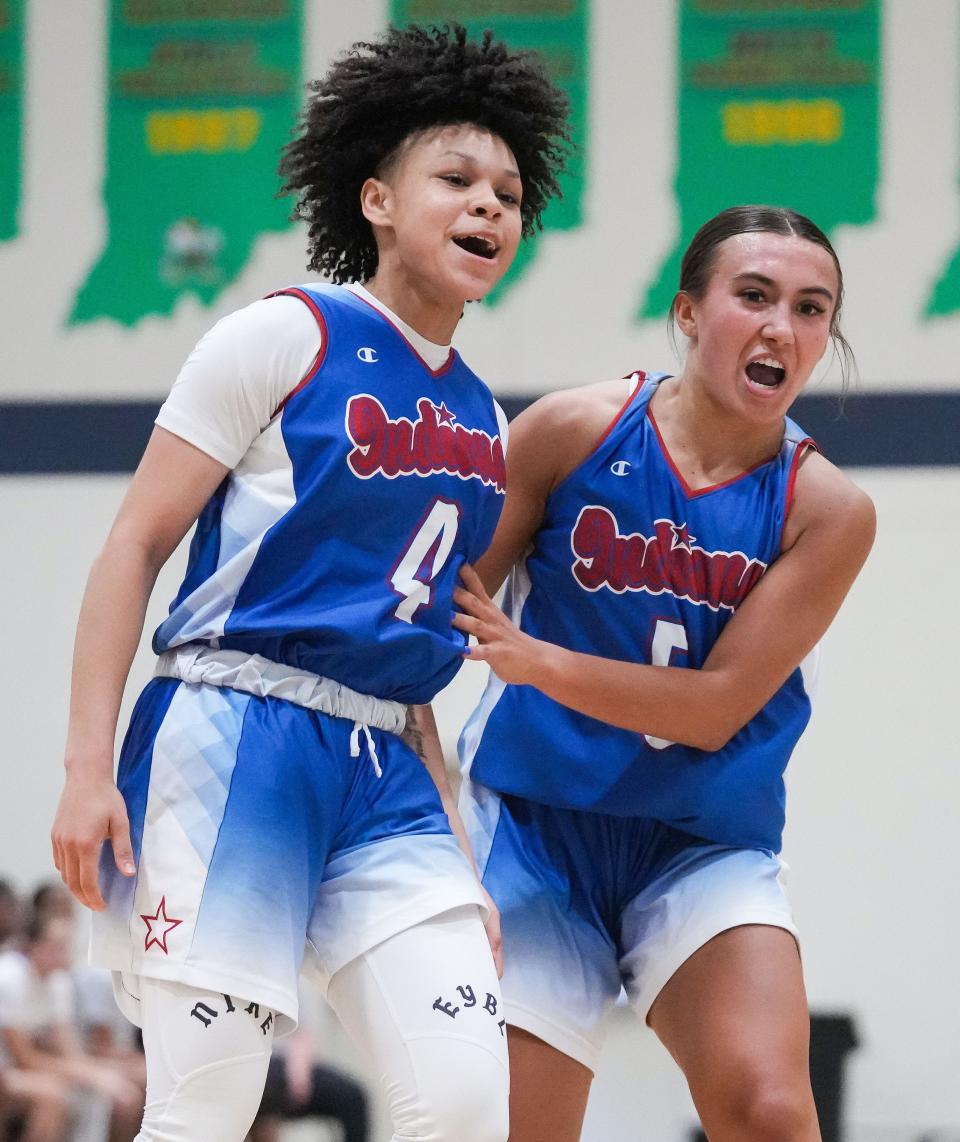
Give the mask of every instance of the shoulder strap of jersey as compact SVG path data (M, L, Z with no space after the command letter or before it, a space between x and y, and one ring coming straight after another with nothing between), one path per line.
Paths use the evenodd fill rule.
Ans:
M793 503L795 488L800 462L807 450L821 451L815 440L811 437L793 420L788 417L785 420L784 440L781 448L781 458L788 471L785 495L784 522L788 517Z
M316 377L324 361L329 343L329 327L323 308L315 294L322 291L326 295L330 289L338 289L338 287L290 287L267 294L266 298L289 296L297 298L307 306L317 323L320 335L320 343L316 356L301 379L272 412L271 420L278 415L291 399Z

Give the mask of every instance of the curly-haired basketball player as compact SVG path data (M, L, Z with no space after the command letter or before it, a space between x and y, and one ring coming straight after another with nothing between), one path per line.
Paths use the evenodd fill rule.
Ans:
M451 626L451 599L460 565L481 555L492 537L504 496L504 419L487 389L449 345L466 303L491 291L553 194L567 147L564 100L532 58L486 36L470 41L462 29L407 28L353 48L314 87L298 136L286 149L280 170L310 233L310 265L342 284L293 287L224 318L201 340L179 375L88 584L77 636L65 787L52 833L56 865L78 899L96 911L93 960L114 970L120 1004L143 1029L150 1080L141 1139L241 1142L257 1110L274 1032L297 1020L297 979L306 945L337 1012L382 1073L398 1138L491 1142L507 1134L506 1046L495 963L483 927L489 904L472 868L427 704L458 670L464 639ZM158 668L134 711L113 785L113 740L121 696L157 572L196 520L186 577L154 639ZM496 912L487 920L490 943L498 945Z

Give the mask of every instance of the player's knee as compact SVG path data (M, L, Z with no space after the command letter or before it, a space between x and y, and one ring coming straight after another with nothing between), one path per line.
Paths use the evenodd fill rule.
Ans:
M246 1136L259 1108L263 1084L259 1060L253 1059L220 1066L214 1066L185 1077L165 1100L147 1103L136 1142L233 1142Z
M508 1095L506 1087L485 1088L470 1081L458 1089L434 1090L426 1103L419 1108L417 1124L407 1127L398 1122L398 1139L406 1142L407 1137L418 1142L448 1142L452 1139L462 1142L506 1142L509 1132Z
M261 1012L251 1013L227 996L218 997L183 984L147 979L141 981L141 1002L147 1061L146 1109L137 1142L231 1142L244 1138L259 1108L272 1046L273 1014L264 1028ZM197 1009L211 1013L204 1019L192 1018ZM229 1001L226 1010L220 999Z
M420 1057L416 1070L419 1080L413 1096L394 1100L393 1110L396 1138L402 1142L415 1139L420 1142L506 1142L509 1130L509 1081L505 1061L469 1040L445 1039L429 1041L429 1058Z
M801 1083L767 1081L751 1085L742 1090L729 1108L728 1118L737 1136L747 1142L793 1142L810 1137L816 1122L816 1110L808 1087Z
M790 1142L810 1136L811 1126L816 1122L816 1115L811 1101L799 1090L791 1088L767 1089L751 1103L748 1112L746 1137L764 1142Z

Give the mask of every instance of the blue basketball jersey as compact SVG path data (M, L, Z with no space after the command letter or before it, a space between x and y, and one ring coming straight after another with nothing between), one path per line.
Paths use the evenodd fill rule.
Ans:
M433 372L394 325L367 301L338 286L286 290L310 306L323 332L320 357L208 503L197 522L184 583L153 640L156 653L190 642L250 653L334 680L362 693L403 702L428 702L454 675L462 661L463 636L451 627L452 594L463 561L476 559L489 544L501 510L504 491L504 457L495 403L488 389L452 350L446 365Z
M530 555L512 574L505 606L526 633L573 650L626 661L699 668L743 599L778 555L800 455L811 440L789 419L779 455L723 484L692 491L670 461L648 406L662 375L645 378L590 456L551 493ZM799 667L763 709L720 750L712 753L613 727L564 707L531 686L504 686L494 675L461 737L461 753L473 779L495 790L558 807L651 818L716 842L779 851L784 815L783 770L809 718L810 704Z

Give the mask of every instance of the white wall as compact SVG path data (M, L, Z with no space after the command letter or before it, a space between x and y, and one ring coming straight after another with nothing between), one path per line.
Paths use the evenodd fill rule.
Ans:
M802 931L810 1000L814 1009L852 1011L864 1043L849 1061L849 1121L862 1127L862 1142L913 1142L921 1126L960 1124L960 1088L956 1082L960 1021L956 960L960 931L954 860L960 785L960 748L957 743L955 642L960 629L955 570L960 563L959 467L941 470L865 470L852 474L877 502L880 529L874 553L828 636L818 708L791 766L789 820L784 854L791 867L789 888ZM47 835L60 784L72 633L85 576L123 492L123 478L10 478L0 481L0 517L7 540L0 622L6 641L0 745L3 791L0 868L25 888L51 871ZM619 1019L597 1083L586 1142L680 1142L691 1117L682 1081L651 1035ZM482 667L468 665L439 700L440 722L448 750L482 683ZM182 551L165 568L151 607L147 630L158 621L177 584ZM151 670L146 647L136 662L126 708Z

